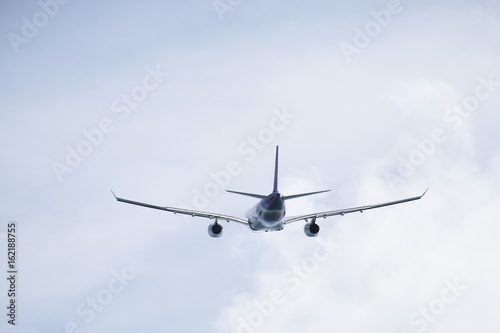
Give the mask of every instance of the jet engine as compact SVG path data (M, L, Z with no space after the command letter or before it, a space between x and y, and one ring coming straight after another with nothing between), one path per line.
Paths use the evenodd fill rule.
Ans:
M214 223L209 225L208 230L209 235L214 238L217 238L222 236L223 230L223 226L221 225L217 222Z
M314 222L306 223L304 227L304 232L306 236L311 237L316 237L318 234L320 230L320 227L313 221Z

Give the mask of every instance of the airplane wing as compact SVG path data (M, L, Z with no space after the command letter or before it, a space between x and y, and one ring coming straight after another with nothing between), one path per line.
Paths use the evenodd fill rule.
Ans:
M158 206L140 202L130 200L117 197L113 191L111 191L117 201L135 205L171 212L175 214L179 214L188 215L194 217L200 217L207 218L213 220L224 220L228 222L232 221L238 223L247 225L250 223L245 219L222 214L191 210L179 208Z
M363 213L363 211L378 208L407 202L421 199L426 193L428 188L422 195L395 201L372 205L363 206L351 208L329 211L298 216L283 221L283 224L287 224L295 222L304 220L305 221L314 220L318 218L324 218L337 215L342 215L350 213L359 212Z

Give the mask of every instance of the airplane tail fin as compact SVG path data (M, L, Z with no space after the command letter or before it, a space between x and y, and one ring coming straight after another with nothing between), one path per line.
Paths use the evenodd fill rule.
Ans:
M273 193L277 193L278 191L278 162L279 146L276 146L276 152L275 165L274 180Z
M278 193L278 164L279 150L279 146L276 146L275 168L274 172L274 176L273 193ZM331 190L321 190L323 191L318 191L298 194L287 196L282 196L283 200L287 200L306 196L322 193L330 191ZM251 197L259 199L265 199L269 197L265 195L243 192L234 191L230 190L225 190L228 192Z
M276 150L275 169L274 174L274 178L273 193L277 193L278 191L278 155L279 149L277 145ZM251 193L228 190L225 190L228 192L232 193L251 197L259 199L264 199L268 197L267 195L263 195Z

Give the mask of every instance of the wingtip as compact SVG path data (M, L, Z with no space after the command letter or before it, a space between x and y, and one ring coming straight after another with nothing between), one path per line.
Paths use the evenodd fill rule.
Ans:
M111 191L116 200L118 200L117 196L116 195L111 188L110 192Z
M421 198L426 194L429 189L429 187L428 187L421 196Z

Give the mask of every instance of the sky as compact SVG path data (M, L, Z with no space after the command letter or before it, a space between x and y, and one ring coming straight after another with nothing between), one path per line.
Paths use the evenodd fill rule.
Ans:
M210 332L392 332L397 333L499 331L500 227L498 223L500 150L498 132L500 97L500 3L494 1L365 0L351 3L338 1L224 0L85 2L62 0L29 1L0 3L0 114L0 194L0 292L2 332ZM126 198L162 205L244 216L256 200L227 193L226 189L266 194L272 191L275 146L280 145L279 185L282 195L329 189L330 193L287 201L287 216L384 202L419 195L429 188L422 200L401 205L321 220L319 237L305 237L301 221L274 233L253 233L244 225L225 223L222 238L208 237L208 220L180 216L116 202L109 189ZM8 247L15 235L15 296L9 296ZM15 303L15 318L9 317L11 303Z

